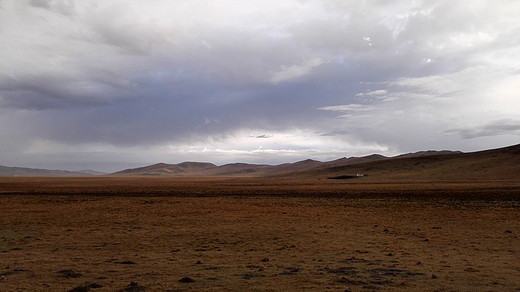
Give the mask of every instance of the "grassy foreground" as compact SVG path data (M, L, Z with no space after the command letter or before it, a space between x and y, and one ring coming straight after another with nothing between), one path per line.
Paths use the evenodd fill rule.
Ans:
M503 181L415 182L400 183L369 180L336 181L326 180L287 180L243 178L142 178L93 177L89 178L0 178L0 291L303 291L512 291L520 289L520 201L519 183Z

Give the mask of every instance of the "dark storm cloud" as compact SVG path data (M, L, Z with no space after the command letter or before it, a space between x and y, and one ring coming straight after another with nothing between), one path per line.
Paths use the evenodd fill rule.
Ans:
M507 1L391 1L259 1L246 4L238 1L198 2L81 1L63 0L4 1L0 13L0 110L2 123L0 127L1 147L16 158L32 152L55 157L60 149L81 148L84 154L93 143L110 157L114 147L153 149L140 155L141 159L171 152L175 160L184 160L196 155L266 155L272 158L277 152L288 155L298 151L303 155L326 153L330 156L376 151L391 153L436 148L472 149L475 139L484 147L509 143L517 137L518 129L507 124L491 126L497 119L510 120L517 116L520 48L518 38L520 5Z

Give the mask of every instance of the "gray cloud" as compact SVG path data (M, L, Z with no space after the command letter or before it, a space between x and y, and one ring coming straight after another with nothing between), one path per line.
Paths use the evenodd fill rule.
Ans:
M271 135L262 134L264 135L259 135L255 137L258 138L264 139L274 137Z
M520 4L509 1L463 1L455 3L448 1L259 1L246 4L229 1L184 3L158 0L152 4L136 1L112 1L105 3L87 1L57 0L4 1L0 13L0 63L0 112L2 116L0 153L6 153L0 162L30 166L31 161L52 162L64 150L79 149L76 157L96 156L116 164L124 158L113 153L129 150L129 156L140 161L159 159L163 155L176 162L206 153L233 160L260 158L281 161L293 151L323 157L324 153L341 155L377 151L392 154L433 148L471 150L514 143L518 133L516 125L498 121L514 121L517 115L520 49L518 16ZM73 163L63 157L60 163L69 166ZM89 147L99 149L94 156Z
M46 9L57 13L62 15L69 16L74 14L75 12L75 2L72 0L29 0L29 4L35 7Z
M484 125L468 128L451 129L446 132L458 134L465 139L472 139L482 137L486 137L504 135L510 135L520 137L520 121L516 120L499 120L493 121Z

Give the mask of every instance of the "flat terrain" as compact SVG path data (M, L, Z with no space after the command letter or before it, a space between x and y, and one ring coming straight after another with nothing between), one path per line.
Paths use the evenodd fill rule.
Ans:
M303 291L520 291L520 181L379 181L368 177L345 180L242 178L107 177L14 178L0 178L0 291Z

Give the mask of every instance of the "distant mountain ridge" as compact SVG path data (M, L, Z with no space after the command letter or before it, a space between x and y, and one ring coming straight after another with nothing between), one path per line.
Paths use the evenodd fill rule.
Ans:
M184 162L177 164L173 164L159 163L148 166L124 170L114 173L120 175L133 175L137 174L146 175L177 175L198 173L203 172L208 169L214 168L217 166L211 163L195 162Z
M316 178L355 177L359 174L365 179L382 179L396 181L414 181L455 180L485 180L520 181L520 144L507 147L468 153L447 151L425 151L358 163L353 163L289 173L283 175L284 177L301 178Z
M123 170L114 173L111 175L133 175L138 176L142 175L147 176L167 175L186 176L261 176L278 175L333 167L350 165L369 162L379 161L393 158L377 154L365 156L359 157L341 158L333 161L324 162L308 159L292 163L287 163L276 165L235 163L218 166L212 163L198 162L184 162L177 164L158 163L153 165ZM423 151L416 154L419 156L427 156L436 155L437 151ZM455 154L461 152L440 151L439 153L446 154ZM404 154L408 156L414 154Z
M348 178L362 178L366 180L377 179L400 180L442 180L446 179L455 180L520 180L520 144L507 147L466 153L458 151L423 151L398 155L391 157L375 154L359 157L340 158L332 161L322 162L310 159L295 162L276 165L240 163L232 163L218 166L212 163L204 162L184 162L176 164L159 163L151 165L123 170L109 174L113 176L186 176L259 177L314 178L318 179L343 177ZM53 170L0 166L0 176L75 176L96 175L101 173L89 170L79 171Z
M73 171L61 170L54 170L33 168L17 167L12 167L4 166L0 165L0 176L72 176L91 175L102 174L102 173L90 170Z

